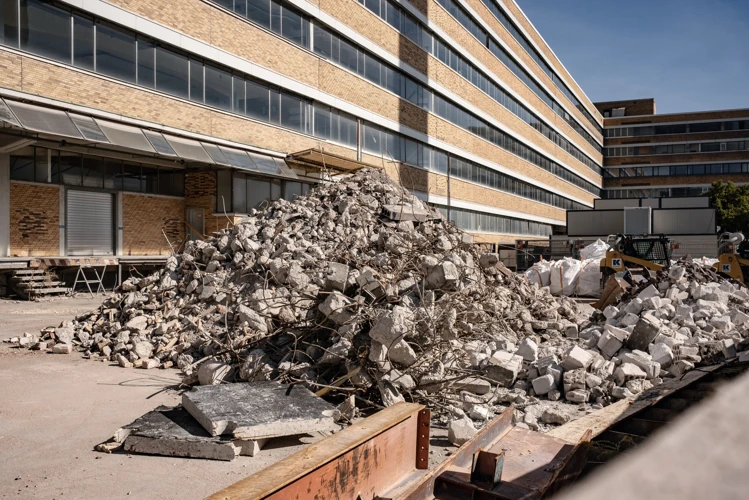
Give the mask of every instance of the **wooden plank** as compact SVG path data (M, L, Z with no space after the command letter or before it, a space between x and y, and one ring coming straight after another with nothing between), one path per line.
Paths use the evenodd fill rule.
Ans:
M548 435L573 443L578 443L586 431L590 429L594 438L613 425L645 408L651 406L676 391L683 388L699 379L725 365L717 364L688 372L683 378L669 380L658 386L638 395L632 399L624 399L590 414L556 428L549 432Z
M385 409L278 462L208 497L212 500L278 498L356 498L356 492L374 489L382 483L391 485L415 470L416 460L416 436L418 412L425 407L409 403L399 403ZM405 423L414 425L398 425Z

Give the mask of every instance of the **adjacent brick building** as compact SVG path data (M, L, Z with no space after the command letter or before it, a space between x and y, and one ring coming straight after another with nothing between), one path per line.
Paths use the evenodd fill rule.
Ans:
M303 193L323 176L322 167L343 170L365 166L380 167L484 242L493 243L563 232L566 209L591 207L602 190L603 118L512 0L111 0L7 0L0 11L0 257L87 255L165 256L188 238L201 237L233 223L271 200Z
M631 198L697 196L704 194L715 181L749 182L749 109L663 114L657 115L654 98L600 103L595 104L604 116L604 198Z

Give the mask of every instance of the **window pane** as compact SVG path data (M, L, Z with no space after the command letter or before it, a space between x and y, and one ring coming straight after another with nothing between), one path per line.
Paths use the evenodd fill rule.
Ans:
M138 55L138 71L137 78L138 84L152 88L154 88L155 82L155 45L151 42L140 39L137 41Z
M249 80L246 83L246 95L247 105L246 114L249 116L260 119L267 122L269 118L269 89L265 86Z
M174 178L177 172L173 171L164 169L160 169L159 174L159 186L158 190L159 194L166 195L174 195Z
M270 200L275 201L281 198L282 188L282 181L277 179L270 180Z
M286 181L284 187L284 193L283 197L285 200L292 201L297 197L302 195L302 183L296 182Z
M233 91L233 104L232 108L235 113L245 114L245 82L243 78L235 75L233 78L232 93Z
M313 51L327 59L331 59L331 34L324 28L318 25L315 25L314 30L314 42Z
M244 0L234 0L234 11L239 15L246 17L247 12L246 7L246 1Z
M219 170L217 173L217 206L216 208L218 213L233 212L232 201L232 172L229 170Z
M270 26L270 4L269 0L247 0L247 17L251 20L267 28Z
M3 1L0 5L0 44L16 47L18 46L18 20L17 3L14 1Z
M70 13L46 3L36 0L20 0L20 48L33 53L59 61L67 63L71 63L71 44ZM6 0L2 3L9 3L10 0Z
M158 193L158 168L152 167L142 166L143 191L149 193Z
M356 120L350 117L341 114L339 117L339 141L344 144L352 146L356 146Z
M35 156L35 182L50 182L50 171L48 155L48 150L44 148L35 148L36 153Z
M189 64L190 68L190 100L201 103L204 102L204 69L202 61L190 60Z
M102 173L99 168L99 159L91 157L83 157L82 162L82 184L84 187L103 188L103 180Z
M118 160L102 159L100 163L102 169L104 188L107 189L122 190L122 161Z
M234 174L233 181L233 202L232 211L240 213L245 213L248 211L247 206L247 183L246 176L242 174Z
M321 138L330 139L331 137L331 124L330 109L317 105L314 106L314 135Z
M76 15L74 18L74 42L73 63L75 66L91 70L94 70L94 25L93 21Z
M211 106L227 110L232 110L232 79L231 74L227 72L209 65L205 65L205 103Z
M136 45L134 35L125 32L105 24L97 23L96 28L96 71L126 81L135 82L136 64Z
M14 180L27 181L34 181L34 148L29 147L18 151L10 156L10 178Z
M270 98L269 105L270 117L269 119L271 123L280 123L280 92L274 89L270 89Z
M247 180L247 205L248 209L251 208L261 209L270 198L270 181L249 178Z
M307 46L306 38L303 26L306 22L300 15L286 7L282 7L282 16L281 35L302 46Z
M156 89L160 90L179 97L188 98L188 59L187 57L160 46L156 46Z
M129 191L140 192L142 188L141 184L141 168L139 164L125 163L124 166L124 170L122 182L122 190Z
M281 33L281 5L275 2L271 2L271 23L270 30L276 33Z
M81 155L64 151L60 151L57 157L58 161L58 165L57 169L61 179L62 184L76 186L81 186L82 180L82 159Z
M281 94L281 125L296 130L300 130L301 128L300 112L301 104L301 100L295 97L285 94Z

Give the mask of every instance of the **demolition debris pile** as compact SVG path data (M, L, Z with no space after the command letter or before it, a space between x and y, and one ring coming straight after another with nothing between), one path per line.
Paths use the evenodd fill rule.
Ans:
M505 269L496 254L482 252L467 236L378 170L363 170L341 181L320 186L291 202L280 200L205 241L189 241L181 255L170 256L164 269L143 278L130 278L99 309L44 332L48 342L26 337L25 344L68 353L76 344L91 358L114 361L127 368L179 367L188 385L270 380L303 384L341 406L343 417L352 418L357 406L374 408L404 400L428 403L449 426L451 441L458 444L469 438L480 424L513 404L517 419L531 427L564 423L578 410L563 403L604 405L658 383L665 376L678 376L708 358L731 353L731 346L743 339L747 317L735 301L748 297L742 290L693 265L679 265L635 296L607 309L592 325L566 297L554 298L548 291Z

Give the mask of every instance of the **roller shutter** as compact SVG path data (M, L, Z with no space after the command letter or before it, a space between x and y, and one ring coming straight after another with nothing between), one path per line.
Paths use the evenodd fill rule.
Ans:
M66 213L67 220L66 229L66 249L67 255L112 255L114 251L114 195L109 193L87 191L67 190Z

